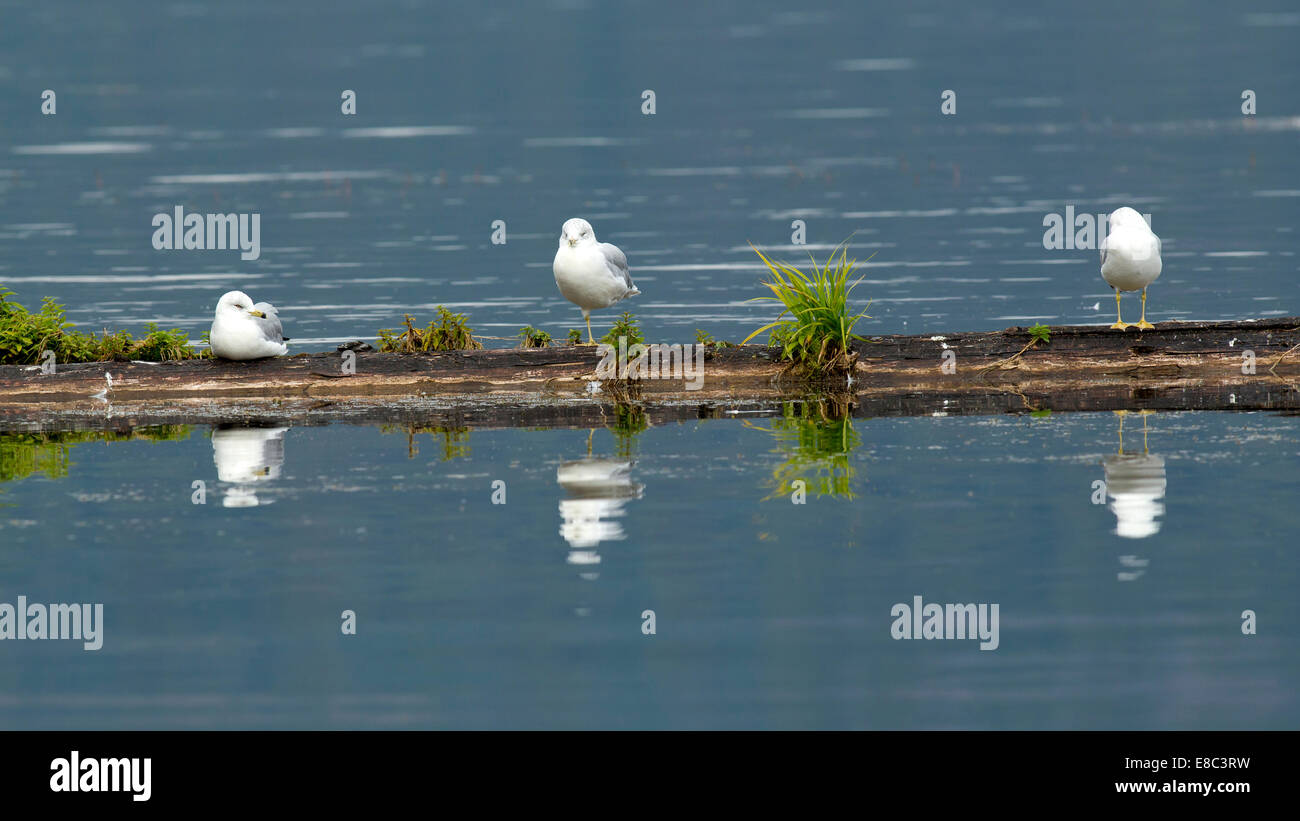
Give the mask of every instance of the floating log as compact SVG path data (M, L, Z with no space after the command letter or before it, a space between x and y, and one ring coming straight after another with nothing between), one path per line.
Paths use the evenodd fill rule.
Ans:
M248 362L203 360L157 363L92 363L59 365L48 375L38 366L0 366L0 431L163 424L321 424L335 421L481 427L538 425L588 427L606 424L613 404L631 402L644 408L651 422L777 412L784 401L825 399L857 416L886 416L1129 409L1178 410L1300 410L1300 316L1261 320L1159 323L1154 330L1115 331L1103 326L1052 327L1049 343L1035 342L1026 327L1011 327L999 332L877 336L854 345L859 358L852 376L813 386L791 373L775 348L756 346L709 348L704 354L704 375L697 391L683 377L626 380L596 378L601 357L592 345L411 354L327 352ZM102 400L91 397L106 388L105 372L113 374L113 386Z

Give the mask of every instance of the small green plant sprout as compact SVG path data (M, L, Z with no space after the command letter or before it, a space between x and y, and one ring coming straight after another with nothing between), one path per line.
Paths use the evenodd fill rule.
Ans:
M580 344L582 336L580 330L576 329L570 329L567 334L566 337L567 344L571 345L571 346Z
M466 315L455 313L440 305L437 309L438 316L427 328L421 329L414 326L414 318L408 314L404 315L406 330L400 333L390 329L379 329L378 334L378 348L380 352L396 352L401 353L453 351L482 349L483 345L473 337L472 330L466 323Z
M1021 356L1032 347L1041 342L1045 344L1050 344L1050 327L1037 322L1028 329L1029 341L1015 354L980 368L978 372L982 373L995 368L1004 369L1008 367L1012 367Z
M520 328L517 334L521 341L520 347L525 348L544 348L550 345L552 338L549 333L530 326L525 326Z
M711 347L717 344L716 341L712 335L700 329L696 329L696 344L708 347Z
M626 338L626 344L629 348L633 345L644 343L644 336L639 326L639 322L631 312L623 312L621 316L616 319L610 331L600 339L600 342L617 348L620 343L620 338Z
M763 331L770 331L769 344L782 348L782 358L811 376L848 373L853 369L858 356L852 349L853 340L866 341L852 331L859 319L871 317L864 313L852 314L849 307L850 292L862 281L848 282L858 261L847 259L847 241L836 248L823 266L819 267L810 253L810 274L784 263L772 262L756 247L751 245L767 267L773 279L762 283L774 295L754 298L779 303L783 308L777 320L754 331L741 344L745 344Z

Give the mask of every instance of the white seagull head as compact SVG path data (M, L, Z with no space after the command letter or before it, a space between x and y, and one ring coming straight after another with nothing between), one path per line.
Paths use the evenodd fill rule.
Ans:
M570 248L582 244L596 243L594 231L591 225L583 218L571 218L564 223L560 240L561 248L566 242Z
M1150 227L1146 222L1142 215L1133 208L1125 206L1118 209L1111 213L1108 218L1108 224L1112 227L1126 227L1139 226L1149 231Z
M224 312L229 314L242 313L258 317L265 317L265 313L254 310L254 304L250 297L241 291L230 291L221 297L216 308L216 315L221 316Z

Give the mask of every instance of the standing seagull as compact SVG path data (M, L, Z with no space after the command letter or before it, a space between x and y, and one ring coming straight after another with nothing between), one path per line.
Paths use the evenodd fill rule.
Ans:
M553 264L553 271L558 288L565 298L580 307L587 325L589 343L594 343L590 326L590 311L608 307L621 300L641 293L632 282L625 254L613 244L597 242L592 226L585 219L573 218L564 223L558 249Z
M285 355L288 351L282 332L282 326L275 308L267 303L254 304L249 296L239 291L232 291L223 295L218 303L209 337L212 352L216 357L233 360L248 360Z
M1132 325L1142 329L1153 329L1153 325L1145 320L1146 288L1159 277L1162 268L1160 239L1154 234L1141 214L1129 207L1121 207L1109 215L1109 233L1101 245L1101 273L1106 282L1114 288L1117 308L1117 321L1110 328L1124 330ZM1120 291L1142 290L1142 316L1138 323L1124 323L1120 311Z

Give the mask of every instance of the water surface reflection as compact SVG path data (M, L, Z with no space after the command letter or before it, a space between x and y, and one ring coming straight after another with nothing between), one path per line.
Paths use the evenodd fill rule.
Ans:
M222 498L222 506L230 508L252 507L273 503L259 498L256 491L258 487L280 478L284 460L284 436L289 427L259 428L224 427L215 429L212 433L213 458L217 468L218 481L230 485Z

